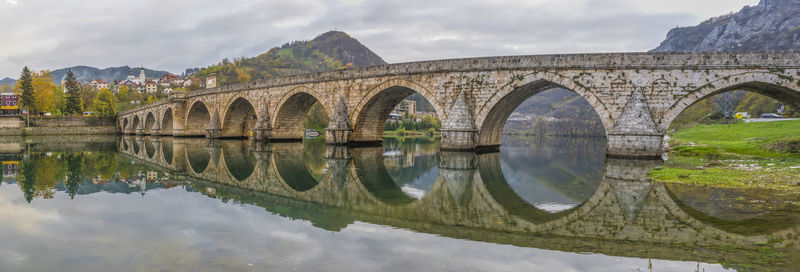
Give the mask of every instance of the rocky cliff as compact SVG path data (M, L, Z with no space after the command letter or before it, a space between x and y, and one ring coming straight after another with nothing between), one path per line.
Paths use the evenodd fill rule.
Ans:
M752 51L775 50L800 50L800 0L762 0L757 6L746 6L738 12L709 19L696 26L674 28L668 32L666 40L651 52L688 52L711 51Z

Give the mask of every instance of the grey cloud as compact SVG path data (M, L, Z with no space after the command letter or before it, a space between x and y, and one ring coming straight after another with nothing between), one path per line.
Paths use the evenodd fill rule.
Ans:
M72 201L64 192L57 192L54 199L36 199L29 205L17 185L3 184L0 188L0 238L3 243L0 253L0 271L103 271L115 268L137 271L166 270L207 271L283 271L295 268L299 271L417 271L626 271L647 266L648 260L595 254L590 255L462 240L355 221L339 232L332 232L313 227L309 221L293 220L273 214L261 207L221 201L179 188L148 191L146 195L98 193L78 196ZM667 271L683 271L694 268L697 263L654 260L654 267ZM705 271L723 271L722 265L703 265Z
M52 69L81 64L101 67L125 65L138 65L178 72L185 68L209 65L228 57L255 56L288 41L308 39L334 28L348 32L390 62L397 62L454 57L612 51L644 51L657 46L671 26L697 23L700 19L688 9L683 13L643 13L629 7L630 0L538 1L487 1L471 0L457 1L333 1L313 0L291 1L192 1L188 0L154 1L66 1L20 0L18 4L0 3L0 26L0 36L12 41L0 45L0 77L16 77L22 66L27 65L37 69Z

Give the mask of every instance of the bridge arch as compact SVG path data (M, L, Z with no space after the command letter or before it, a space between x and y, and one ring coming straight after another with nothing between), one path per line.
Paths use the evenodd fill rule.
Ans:
M562 218L579 210L588 200L574 207L564 210L556 212L549 212L538 208L527 201L521 196L511 187L506 178L501 167L500 153L490 153L478 155L478 173L481 178L484 187L488 192L492 199L511 214L524 219L529 222L536 223L541 223L553 221L557 219Z
M736 90L742 90L761 94L790 105L797 109L800 109L800 86L793 80L788 79L777 74L764 72L746 72L740 74L732 75L709 83L687 94L681 98L666 110L658 124L660 131L667 131L671 125L679 115L691 106L704 99L724 92Z
M386 168L383 156L383 148L375 147L369 148L358 148L353 150L353 163L354 175L365 189L375 198L386 204L393 205L407 205L415 202L418 200L411 197L398 187L394 180L389 174Z
M184 126L187 136L205 136L205 131L210 121L210 113L205 103L199 100L195 100L191 105L188 110L184 119L186 122Z
M161 138L161 156L166 166L173 166L174 150L174 141L172 138L164 137L165 138Z
M434 94L426 88L420 85L410 81L401 79L393 79L384 82L374 87L365 95L359 100L352 112L353 116L353 141L360 142L382 141L383 131L385 123L388 118L391 111L404 99L410 95L417 93L424 97L431 104L439 118L444 118L444 112L441 107L441 103Z
M763 211L750 213L749 216L742 218L726 218L717 214L711 214L707 213L702 209L705 203L701 203L706 199L695 199L690 196L683 196L680 184L659 184L659 192L663 191L669 199L671 205L687 214L693 219L725 232L749 236L764 235L778 232L798 225L800 217L792 215L788 215L780 209ZM695 190L703 190L708 191L704 196L719 200L720 196L713 195L720 192L719 188L707 187L709 188L692 188ZM714 210L724 215L726 211L720 211ZM725 195L724 191L719 195ZM729 208L724 206L721 209ZM737 207L731 209L741 209Z
M131 144L132 150L134 155L137 157L141 158L140 153L139 154L140 150L139 139L133 138L132 137Z
M154 141L154 140L148 137L144 139L143 143L145 151L146 158L144 159L150 159L150 160L154 159L157 152L158 151L155 146Z
M530 97L545 91L558 88L568 90L577 94L590 104L601 121L606 133L613 127L614 123L610 112L593 91L587 87L578 85L572 79L553 73L539 72L523 76L520 83L500 89L487 99L487 103L478 108L475 124L478 129L478 146L499 146L502 131L508 118L514 110Z
M167 107L164 111L161 118L161 135L167 135L165 136L173 135L173 126L174 128L173 119L173 112L171 107Z
M122 128L121 130L123 134L127 134L129 129L128 127L129 125L129 118L125 117L122 121Z
M128 149L131 147L127 143L129 139L125 136L121 136L123 137L120 137L120 147L123 152L129 153L132 152Z
M242 96L237 96L230 100L225 111L222 124L222 138L245 138L249 136L250 129L253 128L257 119L256 111L254 105L246 98Z
M139 115L135 115L133 118L132 125L131 129L136 133L140 128L140 120Z
M197 176L204 173L211 164L211 154L206 148L197 146L187 146L185 149L185 159L189 166L188 169L193 174Z
M222 141L222 158L229 176L234 180L241 182L251 177L255 170L257 164L255 156L251 151L250 145L245 141Z
M154 115L152 111L148 111L146 114L145 124L144 129L144 133L147 134L151 134L151 130L152 130L156 123L156 120Z
M281 140L296 139L302 139L304 135L303 127L306 114L313 105L318 102L321 104L328 116L331 114L329 103L325 100L325 96L313 89L303 86L294 88L281 97L277 104L273 120L273 139Z
M318 179L313 176L306 163L305 156L305 148L303 143L282 143L273 145L273 149L271 162L274 166L275 172L282 182L290 188L286 188L296 193L305 193L310 191L315 188L319 187L322 179Z

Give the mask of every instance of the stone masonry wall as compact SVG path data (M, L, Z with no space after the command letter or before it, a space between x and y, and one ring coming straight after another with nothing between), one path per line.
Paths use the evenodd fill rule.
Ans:
M608 153L624 156L651 157L660 152L661 144L655 144L663 135L677 115L698 100L723 91L738 89L754 91L800 107L800 52L762 52L758 53L641 53L520 56L441 60L368 67L286 77L225 86L187 93L176 94L169 99L120 113L120 121L140 119L139 128L125 127L125 133L148 133L144 121L151 112L159 125L167 108L172 108L175 135L202 135L201 131L180 130L191 127L204 128L208 125L186 113L192 105L199 104L205 107L210 115L219 114L222 129L244 121L226 117L234 100L241 98L251 104L258 115L269 114L274 137L284 139L302 137L301 124L302 115L314 101L319 101L330 117L340 97L344 99L347 116L353 129L351 141L380 141L383 114L393 107L394 96L411 91L419 93L431 103L443 124L443 149L468 149L500 145L499 133L509 113L528 97L551 88L564 88L574 91L587 101L598 114L610 138Z

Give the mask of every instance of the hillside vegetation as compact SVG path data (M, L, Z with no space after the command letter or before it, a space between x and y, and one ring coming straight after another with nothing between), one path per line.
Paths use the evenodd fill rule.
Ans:
M343 32L332 31L320 35L310 41L297 41L273 48L258 56L250 58L242 58L231 60L225 59L218 64L201 69L195 74L200 77L204 77L210 74L216 74L218 82L222 85L247 82L254 80L264 79L287 76L296 74L320 72L343 69L350 67L358 67L387 64L381 58L354 38Z

